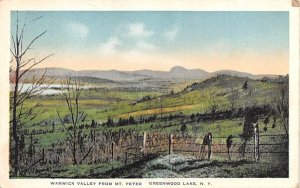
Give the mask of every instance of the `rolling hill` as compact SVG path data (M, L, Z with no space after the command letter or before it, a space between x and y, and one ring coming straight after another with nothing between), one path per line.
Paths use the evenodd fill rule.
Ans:
M179 66L175 66L168 71L157 71L145 69L143 70L130 71L108 70L85 70L77 71L61 68L47 68L46 75L49 76L58 78L75 77L79 77L103 79L107 81L118 82L135 82L149 80L154 80L177 81L182 81L201 80L216 76L225 74L228 75L242 77L247 77L253 79L261 79L266 76L272 78L279 77L276 75L256 75L248 73L230 70L223 70L212 72L208 72L204 70L200 69L187 69L183 67ZM27 72L25 79L29 79L33 77L33 75L37 76L41 76L45 72L45 68L38 68Z

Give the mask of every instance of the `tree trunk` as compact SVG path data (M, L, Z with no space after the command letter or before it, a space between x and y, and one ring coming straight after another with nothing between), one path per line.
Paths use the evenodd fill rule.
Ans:
M289 133L287 125L288 125L288 120L286 121L287 120L283 120L283 123L287 137L287 140L289 140Z
M244 159L246 150L246 145L247 141L244 141L243 145L242 146L242 156Z
M18 169L19 147L19 140L17 130L17 123L18 125L17 116L17 106L18 94L19 70L19 59L17 59L17 65L15 74L16 78L14 91L13 96L13 112L12 117L13 115L13 122L12 120L13 126L12 124L13 129L13 133L14 145L14 157L13 155L14 160L13 164L14 172L14 176L17 176L18 174Z
M76 142L74 137L73 146L73 165L77 165L76 152Z

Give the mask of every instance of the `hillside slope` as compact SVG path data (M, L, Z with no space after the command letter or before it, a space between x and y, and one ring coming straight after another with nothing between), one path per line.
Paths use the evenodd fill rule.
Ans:
M77 71L61 68L46 68L48 69L43 68L33 69L27 72L25 79L29 79L33 77L34 74L37 77L42 75L46 70L46 75L50 77L62 78L73 77L90 77L115 81L127 82L149 80L160 80L177 81L200 80L209 78L224 74L233 76L242 77L247 77L253 79L260 79L266 76L264 75L255 75L248 73L230 70L223 70L212 72L210 73L204 70L200 69L187 69L183 67L179 66L175 66L168 71L157 71L145 69L143 70L130 71L108 70L85 70ZM268 75L268 77L276 77L278 76L272 75ZM11 77L13 74L11 72Z

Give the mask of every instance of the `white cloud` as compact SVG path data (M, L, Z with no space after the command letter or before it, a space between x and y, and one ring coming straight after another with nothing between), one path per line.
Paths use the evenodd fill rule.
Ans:
M129 56L144 55L150 53L151 53L157 49L157 46L156 46L152 43L146 40L147 39L154 34L154 32L146 29L143 23L131 23L133 24L120 25L115 28L115 33L113 33L113 37L110 38L105 42L99 45L97 49L100 54L103 55L112 55Z
M85 25L81 23L76 22L72 22L67 24L67 32L71 35L76 38L83 38L87 37L87 36L89 32L89 28Z
M125 44L120 40L116 37L111 37L105 42L99 45L99 46L97 49L99 53L100 54L104 56L114 55L129 56L139 56L151 53L157 50L157 46L154 45L154 44L141 40L137 41L133 46L128 46L128 47L124 49L121 49L118 47L122 46L123 48Z
M117 47L123 44L122 43L117 37L112 37L110 38L106 41L107 42L101 44L99 50L100 53L104 55L108 55L113 54L117 52Z
M144 38L152 36L155 33L151 30L146 30L144 24L142 23L135 23L133 24L129 24L128 27L128 35L132 37L139 37Z
M176 27L170 30L165 32L165 34L164 34L166 38L170 41L174 40L176 37L178 32L178 28Z

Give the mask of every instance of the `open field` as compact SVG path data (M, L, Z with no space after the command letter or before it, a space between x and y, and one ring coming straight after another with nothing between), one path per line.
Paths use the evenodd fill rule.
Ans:
M112 137L106 140L102 138L96 138L106 143L119 142L114 140L118 134L118 141L124 135L138 134L141 138L144 132L153 133L159 132L169 134L184 134L199 138L194 141L200 144L205 134L211 132L214 138L213 143L218 144L225 144L225 138L231 135L237 137L235 142L240 143L246 115L251 108L255 107L261 111L257 113L261 134L276 135L285 134L281 117L272 111L272 104L283 82L278 81L252 80L248 78L224 75L220 75L203 81L185 82L174 82L162 91L158 88L149 90L145 88L140 90L130 87L126 88L114 87L99 87L83 89L78 102L80 112L86 115L82 121L77 125L83 137L90 140L83 144L85 148L95 143L95 135ZM66 142L68 135L57 113L58 111L66 127L72 131L69 110L62 94L54 94L52 95L39 95L26 101L23 109L32 108L35 104L39 105L34 109L39 115L23 127L25 145L23 151L30 151L33 145L38 156L43 151L60 150L54 146ZM38 166L36 170L30 170L22 175L29 177L92 177L107 176L115 173L113 169L126 168L127 164L119 160L107 160L103 158L101 162L84 162L74 166L70 160L66 159L68 165L58 163L59 170L47 163ZM281 175L274 172L270 173L255 174L256 168L271 167L275 169L280 168L276 162L267 163L263 161L253 166L253 161L237 157L234 162L228 162L226 156L219 158L216 154L214 161L204 164L206 162L194 160L195 165L199 167L199 172L189 168L185 174L179 173L178 177L188 177L193 174L197 177L202 177L202 171L206 168L200 169L201 165L211 165L216 169L208 173L213 175L203 175L203 177L228 177L223 172L233 170L230 168L237 165L234 163L245 164L241 171L229 177L277 177ZM273 137L261 138L261 142L269 143L282 142L281 138ZM155 174L156 172L142 172L136 177L165 177ZM86 161L91 160L95 146L87 157ZM253 174L241 175L250 168ZM275 162L278 156L273 155L270 160ZM119 174L118 177L129 176L131 174ZM288 176L288 172L282 174L283 178ZM172 91L166 94L165 90ZM286 160L285 156L279 159ZM133 158L132 165L136 162ZM118 155L118 149L115 154ZM142 141L137 144L142 144Z

